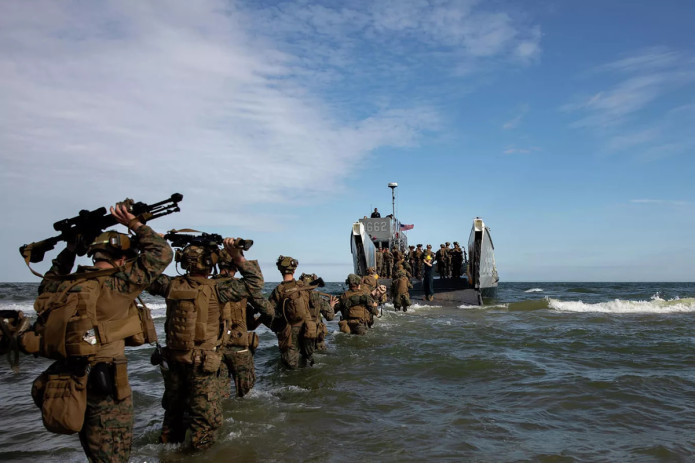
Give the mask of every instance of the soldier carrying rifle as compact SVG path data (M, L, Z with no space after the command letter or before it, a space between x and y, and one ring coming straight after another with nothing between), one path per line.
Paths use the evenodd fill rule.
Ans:
M132 444L133 410L131 391L128 381L125 347L154 341L156 337L150 314L136 305L134 299L163 272L172 259L173 253L165 240L143 222L176 211L182 195L172 195L171 199L150 206L128 200L111 207L109 215L104 208L92 212L82 211L79 216L55 223L54 227L61 235L24 246L20 249L27 263L41 261L45 252L53 248L58 241L67 241L67 247L59 254L42 280L35 306L38 316L31 330L19 334L18 342L22 351L54 359L54 363L34 381L31 394L37 406L41 408L44 425L49 431L66 434L78 432L84 452L90 461L127 462ZM79 266L76 273L70 273L76 256L86 254L92 258L93 266ZM135 235L101 230L117 223L128 227Z

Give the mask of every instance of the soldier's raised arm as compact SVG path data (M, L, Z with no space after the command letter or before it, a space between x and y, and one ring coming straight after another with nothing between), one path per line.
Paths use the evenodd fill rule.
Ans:
M234 246L235 238L224 238L224 244L225 250L230 254L232 261L242 276L242 279L230 279L219 283L217 287L222 302L236 301L245 298L251 299L258 296L262 292L264 281L263 276L257 261L255 260L246 260L240 249Z
M167 241L150 227L142 223L122 204L118 204L110 209L112 214L118 222L126 226L136 234L140 252L133 266L126 269L123 273L128 282L141 289L149 287L167 267L173 258L173 252Z

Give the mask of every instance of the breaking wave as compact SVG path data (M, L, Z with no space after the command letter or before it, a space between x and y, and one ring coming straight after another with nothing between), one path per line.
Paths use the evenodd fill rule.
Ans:
M544 292L542 288L532 288L525 291L523 292L528 293Z
M593 303L585 303L581 301L562 301L550 298L548 300L548 307L555 310L563 312L588 312L625 314L652 313L658 314L695 312L695 298L691 298L664 300L655 295L650 301L635 301L616 299L612 301Z

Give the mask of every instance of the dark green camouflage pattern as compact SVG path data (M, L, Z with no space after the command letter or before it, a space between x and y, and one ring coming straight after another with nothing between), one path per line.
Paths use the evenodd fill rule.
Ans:
M128 462L133 438L132 432L133 426L133 410L132 395L120 401L116 401L110 395L88 394L87 407L84 425L79 434L81 444L89 462Z
M224 355L223 362L225 366L224 371L225 374L221 374L224 391L221 392L225 398L230 396L229 392L231 385L230 376L234 381L237 397L243 397L253 388L256 379L255 372L255 368L253 355L250 349L239 347L231 346L223 349L222 351Z
M165 411L160 441L164 443L180 443L185 441L194 449L207 449L215 442L217 430L221 427L223 421L220 391L220 371L212 373L203 372L199 365L187 364L175 361L169 361L169 370L162 370L165 386L165 391L162 401L162 405Z

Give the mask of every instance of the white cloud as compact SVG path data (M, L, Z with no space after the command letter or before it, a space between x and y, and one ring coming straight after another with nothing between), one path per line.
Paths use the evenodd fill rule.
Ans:
M598 67L593 74L607 74L620 80L611 88L602 90L577 102L565 105L562 110L582 113L586 115L573 123L573 127L588 127L603 128L624 123L627 118L643 110L651 103L671 92L675 91L684 86L695 83L695 62L676 52L663 48L650 48L634 55Z
M146 201L159 200L178 190L186 195L183 206L187 222L208 226L272 227L273 215L255 206L295 202L339 192L343 181L379 147L416 145L422 132L442 127L436 103L410 81L423 68L436 68L445 76L457 72L450 56L513 59L518 46L529 40L537 45L533 32L504 13L488 13L474 2L405 2L395 9L390 2L359 2L330 8L318 3L281 2L274 4L220 0L157 2L6 1L0 20L0 148L2 205L14 220L4 228L7 242L21 242L27 237L9 236L29 227L45 229L45 221L71 215L81 208L103 206L127 196Z

